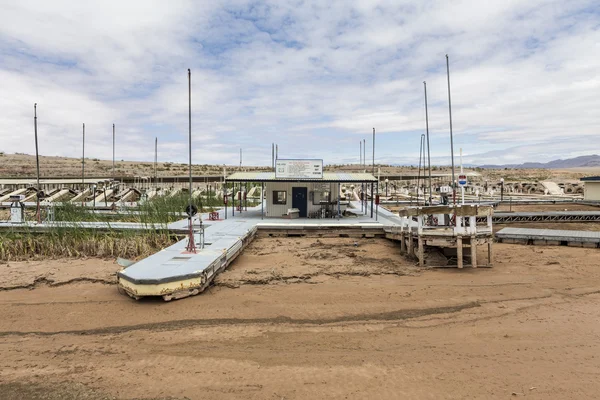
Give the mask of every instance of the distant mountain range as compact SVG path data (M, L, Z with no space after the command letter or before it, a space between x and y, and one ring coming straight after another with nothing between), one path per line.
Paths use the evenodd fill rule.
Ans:
M600 155L589 155L587 156L583 156L567 159L560 159L551 161L546 163L528 162L521 164L491 165L481 165L480 168L486 168L493 169L504 168L527 169L557 169L568 168L591 167L600 167Z

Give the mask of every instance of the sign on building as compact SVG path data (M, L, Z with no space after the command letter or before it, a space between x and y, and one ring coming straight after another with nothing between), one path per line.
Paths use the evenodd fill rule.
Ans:
M323 160L317 159L278 159L276 162L276 178L301 179L323 179Z

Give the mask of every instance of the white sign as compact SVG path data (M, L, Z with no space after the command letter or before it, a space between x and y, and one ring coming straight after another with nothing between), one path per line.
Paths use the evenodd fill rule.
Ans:
M288 159L278 159L276 162L276 178L303 179L323 179L323 160L317 159L303 159L305 160L298 159L294 160Z
M467 176L465 175L459 175L458 180L458 184L463 187L467 185Z

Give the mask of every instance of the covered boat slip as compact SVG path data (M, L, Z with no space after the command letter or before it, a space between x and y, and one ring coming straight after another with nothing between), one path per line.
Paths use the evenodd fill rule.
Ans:
M313 232L363 236L384 235L384 226L400 224L400 218L386 210L379 209L378 221L362 214L360 202L353 201L348 205L360 214L355 217L329 220L272 218L267 221L262 220L262 204L225 219L225 209L218 210L219 219L210 221L208 213L201 216L204 224L204 248L192 253L186 251L187 238L157 253L122 270L118 274L119 288L136 299L146 296L162 296L166 300L198 294L206 289L215 276L229 265L253 239L260 229L273 234L278 232L286 235L305 234L309 231ZM174 229L184 229L187 225L187 219L169 225ZM194 221L194 230L199 227L198 221Z
M275 172L239 172L228 176L224 181L229 184L233 194L230 203L232 216L238 211L240 202L244 200L244 193L253 185L260 184L265 201L261 209L261 217L276 218L287 216L316 219L327 218L337 218L344 212L350 201L358 200L356 193L376 192L374 188L378 181L373 175L366 173L324 173L318 178L299 178L277 177ZM371 199L371 207L373 207L373 199Z

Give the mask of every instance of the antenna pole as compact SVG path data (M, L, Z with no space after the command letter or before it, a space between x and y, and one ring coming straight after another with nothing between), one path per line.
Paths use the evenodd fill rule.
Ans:
M426 133L427 147L428 159L429 189L429 205L432 205L432 184L431 171L430 148L429 132L428 119L428 111L427 96L426 81L423 82L424 86L425 102L426 124Z

